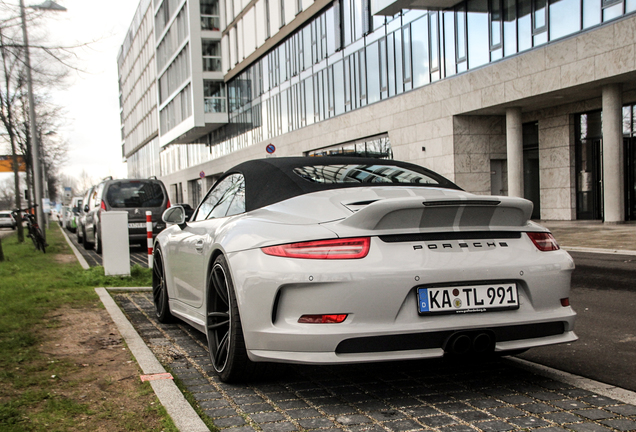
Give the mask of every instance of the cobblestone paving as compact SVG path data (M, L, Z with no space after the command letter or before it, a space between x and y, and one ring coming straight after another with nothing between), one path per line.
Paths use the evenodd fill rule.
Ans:
M217 427L228 432L289 432L306 430L360 432L399 432L431 430L452 432L538 430L547 432L569 430L579 432L636 431L636 407L528 372L503 359L481 362L454 362L442 360L337 366L289 366L277 377L264 377L263 381L242 385L229 385L220 382L214 374L208 355L205 336L184 323L164 325L154 321L151 293L115 294L115 299L144 340L194 397L202 411L212 419Z

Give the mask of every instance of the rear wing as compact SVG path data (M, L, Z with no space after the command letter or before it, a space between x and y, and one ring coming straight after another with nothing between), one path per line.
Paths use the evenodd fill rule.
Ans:
M431 198L412 197L381 199L370 203L346 218L329 226L340 234L349 229L384 232L403 231L415 232L450 231L520 231L528 226L533 207L532 202L521 198L493 196L459 197L438 197Z

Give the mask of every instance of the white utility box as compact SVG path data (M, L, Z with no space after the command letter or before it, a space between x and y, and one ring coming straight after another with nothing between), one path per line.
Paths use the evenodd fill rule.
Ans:
M128 213L125 211L109 211L101 213L101 231L100 240L102 243L102 256L105 275L130 276L130 266L129 235L128 228Z

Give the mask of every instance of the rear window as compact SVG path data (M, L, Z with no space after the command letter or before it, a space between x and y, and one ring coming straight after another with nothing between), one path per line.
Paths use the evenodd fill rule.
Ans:
M294 173L306 180L314 183L333 184L375 184L438 185L440 184L437 180L423 173L396 166L379 164L375 165L357 165L349 164L347 165L321 165L300 167L293 169Z
M106 200L109 206L113 208L150 207L158 207L162 205L164 201L164 196L163 189L159 183L148 181L137 181L125 182L114 182L109 185L106 196Z
M8 214L0 214L0 218L9 218L12 217Z

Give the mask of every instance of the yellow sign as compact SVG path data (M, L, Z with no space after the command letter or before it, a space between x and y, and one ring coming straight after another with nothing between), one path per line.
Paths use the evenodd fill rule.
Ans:
M13 156L0 155L0 172L13 172ZM26 172L26 165L23 156L18 156L18 162L19 166L18 171L22 172Z

